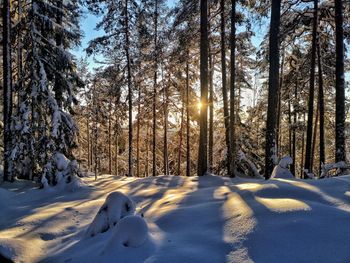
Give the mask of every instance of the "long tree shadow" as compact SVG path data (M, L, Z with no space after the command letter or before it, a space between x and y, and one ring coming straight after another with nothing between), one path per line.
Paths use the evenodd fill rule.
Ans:
M218 188L224 185L223 177L206 176L202 177L195 177L187 178L187 183L190 183L189 190L180 200L174 204L164 203L165 210L167 207L171 208L164 213L155 211L149 215L153 218L155 223L165 234L164 241L159 249L156 257L152 258L155 262L206 262L210 263L215 262L226 262L226 256L232 249L231 245L223 239L222 219L222 209L221 205L222 201L213 199L213 195ZM170 258L166 255L177 255L173 258ZM210 251L210 253L205 253L205 251ZM180 244L181 250L178 249ZM178 194L181 195L181 190Z
M287 182L273 181L261 184L274 183L279 187L272 189L264 189L247 195L247 190L242 190L233 184L229 186L232 191L237 193L242 196L244 200L253 211L256 226L248 235L242 246L248 248L248 254L250 259L255 262L296 262L329 262L330 258L334 262L345 262L350 259L350 252L348 248L348 243L350 235L350 229L341 227L350 220L350 214L345 211L331 208L323 203L318 202L322 197L316 193L306 190L302 191L292 187ZM279 210L279 204L286 205L287 211ZM288 211L291 207L294 208Z

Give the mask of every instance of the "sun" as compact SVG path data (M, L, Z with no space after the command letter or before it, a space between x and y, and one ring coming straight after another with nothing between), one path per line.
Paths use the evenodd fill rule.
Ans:
M199 109L200 111L203 105L201 101L200 100L197 104L198 111Z

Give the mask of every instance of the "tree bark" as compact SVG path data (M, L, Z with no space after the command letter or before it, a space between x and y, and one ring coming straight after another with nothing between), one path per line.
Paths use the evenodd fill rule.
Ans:
M11 130L12 108L12 81L11 48L11 28L10 5L10 0L4 0L3 3L2 13L3 21L3 79L3 111L4 133L3 140L4 138L4 173L3 177L4 181L13 181L11 154L12 145L11 140Z
M189 101L190 92L189 81L189 52L187 52L186 65L186 176L190 176L191 174L191 163L190 154L191 156L190 149L190 120Z
M168 159L168 87L166 84L163 89L164 91L164 134L164 139L163 148L164 146L163 153L163 158L164 170L164 174L167 175L169 174ZM163 78L163 69L162 71L162 80Z
M225 24L225 0L220 0L221 16L221 62L222 72L221 70L222 76L222 88L223 96L224 114L225 136L226 145L227 149L226 163L227 171L229 175L231 174L230 170L231 150L229 138L230 133L229 130L229 117L228 100L226 82L226 48L225 41L226 43Z
M178 156L178 160L177 175L181 176L181 166L182 150L183 132L184 113L184 110L185 104L183 99L183 105L181 111L181 121L179 135L179 145Z
M314 91L315 73L316 45L317 31L318 9L318 0L314 0L314 9L313 22L312 39L311 60L310 83L309 97L308 108L307 137L306 141L305 160L304 166L306 171L311 172L312 169L311 164L312 137L313 122L314 100ZM306 179L308 174L305 174Z
M154 36L154 52L155 50L154 59L154 75L153 96L153 141L152 156L153 154L152 163L152 175L155 176L157 175L156 166L156 132L157 128L156 123L156 103L157 83L158 58L157 54L158 48L157 49L158 44L158 0L156 0L155 3L154 24L154 31L155 29Z
M230 177L235 177L235 168L236 148L235 125L235 78L236 80L235 71L235 65L236 59L235 55L236 43L236 0L231 0L231 26L230 43L231 53L230 57L231 61L230 68L231 77L230 90L230 121L229 126L230 134L229 136L231 148L230 171Z
M281 0L272 0L271 17L270 29L269 44L269 61L270 65L269 70L269 78L268 101L267 119L266 130L266 135L265 158L265 179L269 179L273 170L274 166L274 160L276 152L275 146L276 146L275 138L276 133L277 101L277 96L279 81L279 36L280 16Z
M125 33L125 49L127 64L127 75L128 95L128 99L129 127L128 142L129 146L128 157L128 176L133 176L133 142L132 144L133 138L133 133L132 120L133 116L132 111L132 81L131 64L130 55L129 48L130 50L129 31L129 25L128 4L128 0L126 0L125 3L125 29L124 27Z
M208 46L209 58L209 134L208 141L209 139L208 146L208 158L209 166L208 168L211 173L213 170L213 150L214 140L213 133L214 105L213 96L214 98L213 82L214 64L212 52L211 47L212 42L211 33L211 25L209 21L208 24L208 30L209 37L208 35L209 42ZM209 17L211 17L210 7L207 13L209 13Z
M324 116L325 112L324 105L324 98L323 81L323 77L322 62L320 46L320 39L318 38L317 50L318 64L318 74L319 84L318 97L319 103L319 116L320 114L319 121L319 126L320 132L319 137L320 135L319 141L320 141L319 145L320 157L319 167L319 171L321 171L322 164L325 164L325 157L326 159L325 152L325 139L324 120Z
M140 140L140 123L141 105L141 86L139 83L138 100L138 105L137 122L137 130L136 147L137 151L136 156L137 161L136 176L139 177L140 177Z
M283 82L284 66L285 52L283 47L282 54L281 64L280 75L280 79L278 91L278 98L277 115L276 134L276 156L280 157L282 156L280 151L281 141L281 105L282 97L281 99L282 93Z
M203 176L207 171L207 164L208 154L207 150L208 134L208 7L207 0L201 0L200 3L200 82L201 98L200 121L200 127L199 144L198 157L197 176Z
M343 11L342 0L335 0L335 14L336 36L336 84L335 82L336 90L336 119L335 117L336 125L336 131L335 146L336 154L335 152L336 162L342 161L346 162L345 137L345 87L344 64L344 43L343 20Z

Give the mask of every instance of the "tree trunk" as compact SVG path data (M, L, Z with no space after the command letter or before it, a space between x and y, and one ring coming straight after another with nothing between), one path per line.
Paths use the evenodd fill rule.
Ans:
M3 177L4 181L13 181L11 154L12 145L11 140L11 129L12 107L12 90L11 49L11 29L10 6L10 0L4 0L3 3L2 15L3 19L3 37L2 41L3 45L3 84L4 88L3 93L3 110L4 132L4 137L3 135L4 143L4 173Z
M305 130L303 130L302 135L302 152L300 164L301 171L300 178L303 179L304 177L304 165L303 161L304 163L305 147ZM306 122L306 115L304 111L303 118L303 122L305 128Z
M335 0L335 14L336 36L336 119L335 117L336 125L336 136L335 140L336 154L336 162L342 161L346 162L345 137L345 87L344 64L344 44L343 21L343 13L342 0Z
M147 126L146 128L147 132L146 137L146 159L145 172L145 176L148 177L149 175L149 140L150 142L149 137L149 125L147 122Z
M133 156L132 158L133 150L133 142L132 144L133 138L132 116L132 84L131 63L129 51L130 47L129 38L129 25L128 4L128 0L126 0L125 3L125 49L127 64L127 70L128 100L129 122L129 131L128 142L129 146L128 157L128 176L133 176Z
M137 130L136 147L137 151L136 155L137 163L136 176L139 177L140 177L140 145L140 123L141 105L141 85L139 85L138 98L138 105L137 122Z
M88 163L88 172L90 172L91 166L91 154L90 143L91 145L90 140L90 133L89 120L89 116L87 116L87 121L86 125L87 133L87 147L88 157L87 155Z
M184 110L185 104L183 99L183 105L181 111L181 121L179 135L179 145L178 156L178 160L177 175L181 176L181 166L182 150L183 132L184 113Z
M169 175L168 160L168 98L167 85L165 85L164 90L164 141L163 148L164 146L163 153L164 172L165 175Z
M111 100L109 102L109 109L108 126L108 147L109 165L109 174L112 174L112 150L111 133L111 126L112 112L111 114L112 109Z
M320 141L319 145L320 157L319 167L319 171L321 171L322 164L325 164L325 139L324 120L324 116L325 112L324 105L324 101L323 80L323 76L322 63L321 56L320 43L320 39L318 39L317 49L318 63L318 70L319 88L318 92L319 108L320 112L318 113L320 114L319 121L319 126L320 132L319 137L320 135L319 141Z
M157 79L158 59L158 29L158 0L156 0L155 3L154 24L154 31L155 29L154 36L154 49L155 53L154 58L154 75L153 96L153 141L152 156L153 154L152 163L152 175L155 176L157 175L156 166L156 129L157 131L156 122L156 103L157 83Z
M235 77L236 79L235 72L235 65L236 59L235 55L236 43L236 2L235 0L231 0L231 28L230 43L231 53L230 60L231 58L230 71L231 74L230 93L230 136L229 136L231 148L230 171L230 177L235 177L235 168L236 148L235 125Z
M119 174L119 162L118 158L119 152L119 138L118 133L116 133L115 146L115 152L116 150L115 159L115 173L117 177Z
M292 139L292 143L293 147L292 151L293 161L291 169L292 174L296 177L296 156L297 158L296 151L296 137L297 119L297 109L296 111L298 100L298 76L296 76L296 80L294 92L293 114L293 120Z
M18 30L18 39L17 58L17 64L18 68L17 72L18 76L18 91L17 98L18 96L17 108L17 112L20 113L21 103L21 94L23 87L23 47L21 35L21 30ZM22 0L18 0L18 20L21 21L23 15L22 4Z
M276 135L276 156L281 157L282 155L280 151L281 141L280 142L281 128L281 111L282 93L283 81L284 67L285 51L283 47L282 54L281 64L280 75L280 79L278 91L278 97L277 116Z
M276 144L275 139L276 132L277 102L277 96L279 81L279 37L280 15L281 0L272 1L271 16L270 30L269 43L269 61L270 65L269 70L269 79L268 102L266 133L265 160L265 179L269 179L273 170L274 166L274 160L276 152L275 148Z
M207 162L208 154L207 150L208 134L208 9L207 0L201 0L200 3L200 82L201 98L200 121L200 127L199 144L198 157L197 176L203 176L207 171Z
M213 147L214 143L213 132L213 128L214 108L214 103L213 99L214 93L213 86L213 82L214 64L213 57L211 49L211 38L207 37L210 39L209 42L208 48L209 56L209 138L208 151L209 171L212 172L213 170ZM208 24L208 31L210 35L211 33L211 26L209 22ZM209 17L210 15L210 7L209 9Z
M317 108L316 112L314 128L313 133L312 149L311 154L311 160L310 171L313 172L314 170L313 168L314 164L315 152L317 136L317 128L319 116L319 104L317 104Z
M314 0L314 9L313 22L312 41L311 60L310 83L309 99L308 106L308 113L307 136L306 142L305 163L305 170L309 171L310 173L312 169L311 164L312 137L313 122L314 100L314 92L315 72L315 68L316 46L317 30L318 4L318 0ZM305 174L306 179L307 178L307 174Z
M224 0L220 0L221 16L221 62L222 72L221 70L222 76L222 86L223 98L224 114L225 136L227 151L226 161L227 171L229 175L231 174L230 170L231 150L229 138L229 117L228 100L226 82L226 48L225 41L226 43L225 24L225 2Z
M189 88L190 90L189 83L189 52L187 52L186 65L186 176L190 176L191 172L191 168L190 149L190 120L189 101L189 93L190 95Z
M291 106L291 102L289 97L288 102L288 124L289 128L288 135L288 141L289 156L292 156L292 119Z

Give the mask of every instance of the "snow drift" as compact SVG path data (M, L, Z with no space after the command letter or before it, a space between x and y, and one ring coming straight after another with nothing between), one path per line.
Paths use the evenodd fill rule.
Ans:
M342 263L350 262L350 176L345 176L316 180L282 179L261 180L219 177L215 176L194 177L162 176L141 179L109 176L102 176L96 181L92 178L82 178L93 187L82 189L69 195L55 192L44 194L40 191L25 191L20 187L16 187L9 191L2 191L2 196L12 195L6 202L11 209L0 216L0 246L11 248L6 250L11 259L17 262L113 262L130 263L199 262L203 263L224 262L292 262ZM96 214L106 201L108 194L117 190L132 200L144 218L133 215L126 215L112 228L93 237L86 237L86 230L94 219ZM4 205L2 198L0 204Z

